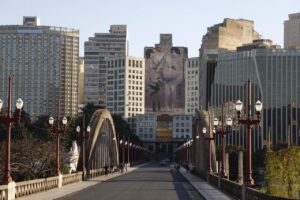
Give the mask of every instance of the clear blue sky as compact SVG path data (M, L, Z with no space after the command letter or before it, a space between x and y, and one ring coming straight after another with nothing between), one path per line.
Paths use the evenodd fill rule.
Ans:
M173 45L178 46L186 46L189 50L189 57L198 56L198 50L201 44L201 38L206 32L207 27L222 22L224 18L241 18L254 20L255 24L255 30L259 32L265 38L271 39L279 45L283 45L283 23L288 17L288 13L293 13L300 12L300 0L294 0L209 0L205 1L201 0L0 0L0 25L21 24L23 16L39 16L42 25L63 26L61 27L75 28L80 30L80 55L83 55L83 45L86 40L96 32L108 32L110 24L127 24L128 28L129 50L129 54L133 56L143 56L143 50L145 46L152 46L159 41L159 33L173 33Z

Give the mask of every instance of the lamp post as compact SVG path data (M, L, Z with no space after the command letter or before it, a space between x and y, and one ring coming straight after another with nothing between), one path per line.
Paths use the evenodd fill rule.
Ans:
M63 116L62 123L64 127L62 130L60 127L60 121L59 123L60 116L60 112L59 103L58 103L57 122L57 126L55 129L53 126L54 122L54 118L52 117L49 118L49 125L51 126L50 128L50 132L56 135L56 160L57 164L55 172L56 175L58 176L60 173L59 166L60 168L60 156L59 149L60 141L59 139L61 135L65 132L65 128L67 123L67 118Z
M221 124L221 128L218 128L219 122L218 118L214 118L213 123L215 127L216 133L221 135L221 143L222 147L221 158L221 177L225 177L226 173L225 175L224 160L224 154L225 150L224 141L224 136L230 133L231 132L232 120L231 118L227 118L226 121L226 128L224 131L223 114L223 105L222 108Z
M11 114L11 105L12 87L12 83L11 76L9 76L9 81L8 86L9 84L8 99L8 106L7 115L5 116L0 116L0 123L5 125L6 127L6 157L5 170L5 174L3 178L4 183L8 183L12 181L12 178L10 174L10 151L11 127L13 123L19 123L20 121L21 113L21 109L23 106L23 102L21 98L18 98L16 102L16 106L17 110L16 111L16 115L12 117ZM3 105L3 103L1 99L0 100L0 112Z
M91 130L90 126L87 126L86 130L88 134L86 137L85 132L85 117L83 117L83 121L81 139L82 145L81 143L82 155L82 169L83 175L82 173L83 180L86 180L86 174L85 157L85 139L88 138L89 138L90 130ZM77 132L80 136L80 130L81 130L80 126L77 126L76 129Z
M206 136L207 131L206 127L203 127L202 131L204 136L204 139L207 140L208 140L208 145L209 143L208 148L208 173L211 173L212 172L211 163L211 141L215 139L214 135L215 133L215 129L213 129L213 137L210 137L211 133L210 135L210 130ZM198 137L199 139L199 136L195 136Z
M247 155L246 172L246 176L243 182L247 185L253 185L254 181L252 177L252 137L251 133L252 129L252 125L258 124L260 121L260 115L262 108L262 103L258 100L255 105L257 119L252 119L251 111L251 107L252 101L251 103L252 98L251 89L251 80L248 80L248 106L247 111L248 111L246 119L241 119L241 111L243 107L243 104L239 99L236 103L236 107L238 119L238 123L245 124L247 128Z

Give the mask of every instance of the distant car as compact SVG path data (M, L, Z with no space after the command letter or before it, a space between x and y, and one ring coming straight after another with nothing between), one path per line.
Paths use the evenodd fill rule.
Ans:
M164 160L163 160L159 162L159 165L162 166L166 166L167 164L168 163Z

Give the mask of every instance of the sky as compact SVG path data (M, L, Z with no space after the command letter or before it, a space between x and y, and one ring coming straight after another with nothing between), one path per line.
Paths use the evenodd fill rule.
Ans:
M288 14L300 12L300 0L210 0L206 1L200 0L99 0L0 0L0 25L11 25L22 24L23 16L39 16L42 25L58 26L79 29L80 31L80 55L84 55L84 42L96 32L101 33L108 32L110 24L126 24L128 28L129 51L129 55L134 56L143 56L143 51L145 46L154 46L154 44L159 43L159 33L173 33L173 46L183 46L188 47L188 57L195 57L199 55L198 51L201 45L202 36L206 33L208 27L223 22L224 18L240 19L239 18L254 20L254 28L266 39L271 39L276 44L283 46L283 22L288 19Z

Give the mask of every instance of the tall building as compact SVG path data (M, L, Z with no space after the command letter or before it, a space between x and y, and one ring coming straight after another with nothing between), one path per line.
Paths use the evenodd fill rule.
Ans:
M1 84L0 89L0 98L5 101L8 95L8 75L12 75L13 80L12 97L13 103L19 97L23 99L24 103L24 109L34 118L40 115L55 115L59 99L60 104L60 113L66 116L71 116L78 112L78 72L79 50L79 31L74 29L50 26L41 26L38 17L23 17L23 25L4 25L0 26L0 77Z
M119 114L128 121L132 129L134 124L134 116L140 114L144 114L144 94L145 88L144 84L145 68L144 58L135 57L129 56L124 57L114 58L108 59L107 72L106 104L106 108L111 111L112 114Z
M260 38L260 36L254 29L254 22L250 20L242 19L233 19L225 18L223 22L207 28L207 33L203 36L202 40L202 44L200 50L200 60L199 83L199 93L200 107L207 108L210 100L209 98L210 90L211 85L213 80L209 78L214 78L214 69L216 65L218 56L219 53L223 53L227 51L235 51L237 47L247 44L252 43L252 41Z
M184 94L185 96L184 66L188 56L187 47L174 47L172 43L172 34L160 34L160 43L155 45L155 47L145 47L144 52L146 70L145 71L146 76L145 79L145 97L146 101L145 104L145 108L147 113L159 114L184 114L185 100Z
M197 109L199 109L199 74L200 62L199 57L196 57L192 58L188 58L185 68L185 114L188 115L195 115L196 108Z
M300 13L295 13L293 14L289 14L289 19L285 21L284 22L284 48L288 48L300 46Z
M89 37L89 39L84 45L84 59L85 63L84 88L85 104L92 103L96 105L105 106L106 104L106 77L107 59L117 57L123 56L127 56L127 25L111 25L110 28L109 33L95 33L93 37Z
M79 59L79 70L78 87L78 96L79 106L82 107L84 103L84 59L85 58L81 57Z
M234 103L239 99L243 102L246 108L247 102L247 80L250 79L254 84L252 94L252 113L255 113L254 107L255 101L260 100L263 104L263 108L261 118L261 123L257 126L253 127L253 149L259 149L271 141L272 145L285 143L300 145L300 89L299 85L300 81L300 50L294 49L278 49L277 46L270 45L263 48L260 44L254 48L251 43L252 50L244 45L241 51L224 53L218 55L218 62L215 68L215 72L211 88L211 92L210 113L215 116L220 116L221 104L225 105L226 109L225 116L236 119L236 112L232 107L232 103ZM231 144L240 145L245 145L246 128L241 124L240 128L227 136L227 142ZM261 40L261 44L265 41Z

